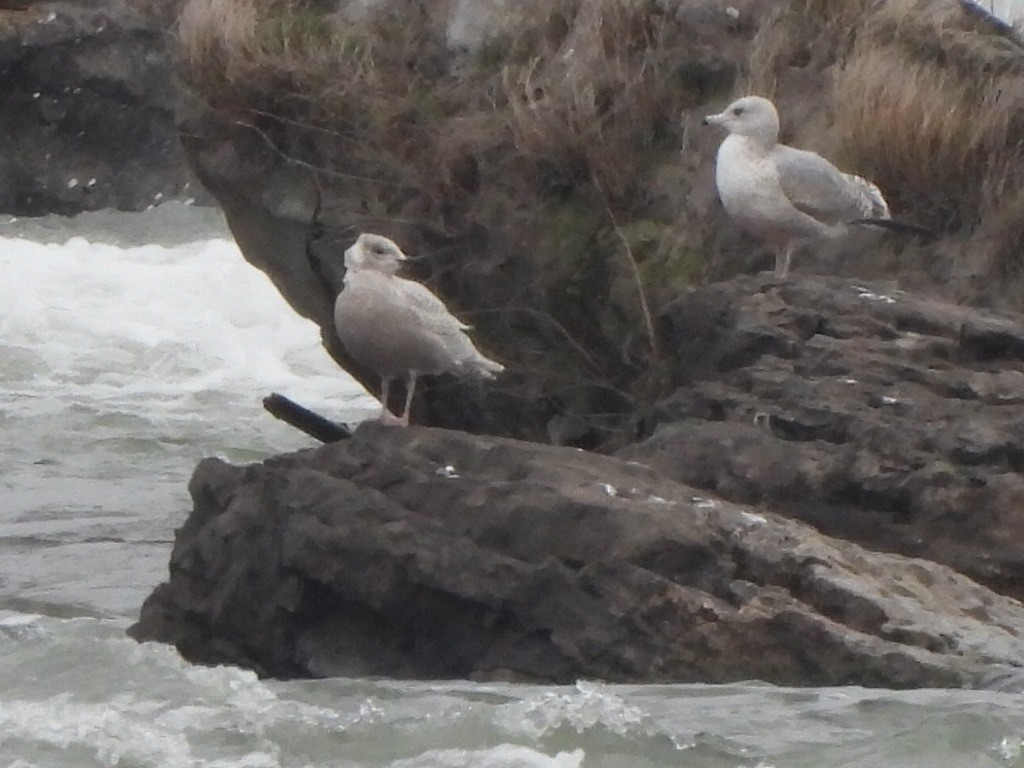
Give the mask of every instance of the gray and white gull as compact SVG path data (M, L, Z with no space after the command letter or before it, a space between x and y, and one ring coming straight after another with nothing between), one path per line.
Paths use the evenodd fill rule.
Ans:
M480 353L466 333L469 328L450 313L444 303L425 286L396 274L407 257L393 241L380 235L364 233L345 252L344 286L336 300L334 316L337 334L353 359L380 375L382 411L378 420L386 424L406 426L418 376L446 373L490 379L504 367ZM390 385L395 378L406 378L406 400L402 416L396 416L387 408Z
M892 222L888 205L878 187L864 178L841 171L820 155L778 143L780 124L777 111L771 100L758 96L746 96L735 101L719 114L706 117L703 122L724 127L729 133L718 148L716 166L716 186L724 208L740 227L764 241L773 248L776 258L775 275L787 276L794 251L804 243L837 239L846 235L853 224L890 224L890 228L914 230L919 228Z

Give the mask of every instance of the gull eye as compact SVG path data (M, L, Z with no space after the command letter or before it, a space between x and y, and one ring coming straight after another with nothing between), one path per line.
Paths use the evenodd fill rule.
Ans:
M740 116L744 112L744 108L742 107L736 107L732 109L732 115L736 116Z

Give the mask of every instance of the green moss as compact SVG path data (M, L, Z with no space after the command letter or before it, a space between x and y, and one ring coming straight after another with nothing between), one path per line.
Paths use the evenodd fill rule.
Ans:
M441 121L450 116L453 112L452 105L442 94L440 90L427 84L410 92L409 99L411 110L417 119L430 123Z
M511 46L507 37L494 37L486 40L476 53L476 65L479 71L486 74L497 72L506 64Z
M544 209L541 227L547 252L556 255L558 271L564 279L573 280L580 279L587 271L593 258L595 236L604 224L599 208L577 196L573 196L559 205L553 201Z
M631 254L636 261L645 288L656 295L678 293L698 282L711 256L712 248L691 233L680 233L677 223L646 219L641 219L620 225L619 234L628 242Z

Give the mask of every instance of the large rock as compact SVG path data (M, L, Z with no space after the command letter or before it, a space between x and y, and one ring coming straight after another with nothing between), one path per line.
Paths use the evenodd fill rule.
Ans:
M819 534L805 524L707 496L636 463L574 450L423 428L391 429L368 423L349 440L239 468L211 458L200 464L190 485L196 508L176 537L169 581L153 592L131 632L137 639L173 642L192 661L238 663L277 676L364 675L495 678L568 682L583 676L618 681L726 681L756 678L782 684L855 684L892 687L976 685L994 674L1015 676L1024 660L1024 606L935 563L869 551Z
M141 210L171 198L207 197L203 191L194 187L181 154L174 119L176 93L168 41L179 2L143 0L68 0L64 2L32 2L25 0L0 7L0 68L5 82L0 97L0 211L18 215L69 214L105 208Z
M730 499L804 520L830 535L851 539L869 547L942 562L1003 593L1024 599L1024 324L1019 317L984 312L888 289L884 286L835 278L797 277L783 283L761 275L701 287L669 306L661 319L673 360L675 392L658 406L661 425L650 439L620 451L623 457L647 463L665 475Z

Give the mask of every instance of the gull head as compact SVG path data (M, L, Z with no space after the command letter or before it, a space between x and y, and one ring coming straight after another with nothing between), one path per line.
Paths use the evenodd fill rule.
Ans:
M355 243L346 250L344 256L345 267L349 270L359 270L363 269L374 270L388 274L394 274L408 257L401 250L393 241L383 236L369 233L364 233L359 235Z
M721 113L705 117L703 122L723 127L732 134L753 138L768 145L773 145L777 142L779 130L779 118L775 107L771 101L759 96L745 96L733 102Z

